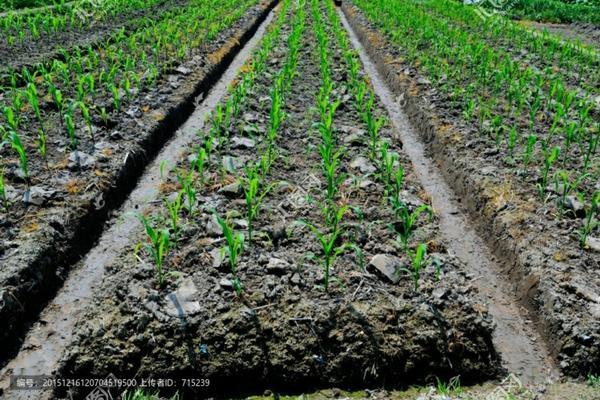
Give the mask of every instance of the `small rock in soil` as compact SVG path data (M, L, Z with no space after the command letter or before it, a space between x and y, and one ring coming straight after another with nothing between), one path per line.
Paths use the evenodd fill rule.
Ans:
M364 157L359 157L352 161L350 165L350 167L356 170L358 170L362 173L366 174L367 173L372 173L376 171L376 168L369 161L369 160Z
M242 193L242 188L239 182L234 182L219 189L217 193L224 195L228 197L234 198L240 196Z
M187 315L193 315L198 313L201 311L201 307L198 301L194 300L197 293L197 289L191 278L187 278L181 283L179 288L165 297L166 306L166 313L171 316L176 317L183 317Z
M213 259L213 263L212 266L217 269L219 269L223 263L225 261L226 257L225 253L220 249L218 248L214 248L210 253Z
M110 135L110 139L113 140L118 140L122 139L122 135L120 131L113 131Z
M255 141L249 138L241 137L233 137L231 141L231 145L233 149L251 149L255 147Z
M228 290L232 290L234 285L232 281L228 279L224 278L219 281L219 286L224 289Z
M295 285L299 285L301 283L301 279L299 274L298 273L294 273L290 279L290 282Z
M179 66L175 71L183 75L187 75L191 74L192 70L184 66Z
M572 210L575 215L576 216L580 218L586 217L585 216L585 211L584 204L575 196L566 196L565 200L564 205L567 209Z
M87 168L91 168L95 165L96 159L92 156L86 153L78 151L75 151L70 154L68 167L73 170L73 169L77 169L81 168L85 169Z
M287 261L277 258L273 257L269 259L269 260L266 268L268 273L278 275L282 275L286 272L289 267L289 263Z
M56 192L55 190L47 190L41 187L37 186L33 186L28 190L24 192L23 197L23 202L26 204L32 204L38 206L42 205L53 198Z
M229 172L233 173L234 172L244 164L242 160L238 158L230 156L223 156L222 163L223 168L224 168Z
M215 215L211 215L207 223L206 228L207 233L212 236L220 236L224 233Z
M381 276L383 276L393 283L397 283L400 279L399 275L400 269L402 266L402 261L397 257L391 255L381 254L376 254L371 260L367 267L367 269Z
M586 244L589 248L590 249L595 252L600 252L600 238L596 238L594 237L588 236L586 240Z

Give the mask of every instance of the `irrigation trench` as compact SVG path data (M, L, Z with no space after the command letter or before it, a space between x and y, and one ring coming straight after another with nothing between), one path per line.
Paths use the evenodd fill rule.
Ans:
M158 186L161 175L172 170L184 149L189 146L198 131L203 127L206 114L216 106L264 34L276 11L272 11L254 35L239 52L223 75L185 123L150 165L126 201L102 235L97 244L72 271L57 295L46 307L28 333L18 354L0 372L0 387L7 399L49 399L51 394L38 391L7 391L11 375L53 375L63 352L72 342L72 333L78 316L92 298L93 290L102 280L105 268L120 251L133 246L136 235L131 234L132 230L140 229L136 215L153 203L161 201ZM437 168L427 156L416 132L409 123L400 103L387 87L343 14L340 10L340 16L354 46L357 50L377 94L386 108L398 139L402 142L425 189L431 197L434 208L441 221L441 228L449 244L449 250L470 267L475 277L471 282L486 299L496 323L495 344L507 369L528 384L541 384L558 375L541 338L523 313L508 283L502 280L500 266L472 226L467 215L461 211L453 194Z

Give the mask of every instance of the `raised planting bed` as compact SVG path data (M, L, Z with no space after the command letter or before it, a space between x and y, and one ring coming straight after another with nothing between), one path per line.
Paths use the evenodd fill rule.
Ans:
M75 10L66 7L63 13L61 9L54 9L50 12L41 12L31 15L0 16L0 75L2 79L2 86L9 86L11 73L21 74L23 66L33 71L38 63L45 63L49 69L53 59L64 61L64 53L78 51L84 53L90 48L94 51L105 42L119 42L123 37L127 37L158 20L181 12L189 2L185 0L155 0L145 3L136 2L129 4L121 0L110 0L103 5L102 10L76 8Z
M164 51L156 61L125 72L116 69L114 91L102 87L94 91L86 90L81 102L76 101L77 85L61 84L59 79L52 80L63 94L65 109L57 108L57 98L44 95L39 87L39 102L43 123L39 123L33 108L24 106L16 135L23 146L25 157L16 157L14 131L5 131L6 142L0 147L5 197L0 215L0 315L5 324L0 336L3 343L1 361L14 349L21 336L20 332L62 282L69 266L88 250L98 236L110 211L119 205L157 151L194 109L195 99L208 90L236 53L267 16L276 1L247 1L242 8L237 2L222 3L217 12L208 11L209 4L189 12L206 14L201 23L193 25L201 39L188 42L177 33L178 28L190 35L184 20L172 21L172 30L156 32L189 47L183 58L175 58L170 51ZM88 125L80 103L107 108L105 118L91 117ZM45 160L40 153L40 136L36 139L37 132L43 127L46 146ZM160 71L168 65L151 83L147 78L147 68L154 66ZM135 87L124 84L135 72L144 76ZM93 72L96 78L106 67L112 67L111 61L100 58L102 67ZM139 52L130 55L135 60L144 53L144 47L138 47ZM67 81L78 72L68 70ZM69 130L70 122L74 122L75 129ZM174 44L164 41L171 49Z
M437 160L465 207L477 221L482 235L499 258L505 262L506 275L514 284L514 292L506 295L520 298L549 345L561 370L572 377L598 373L600 364L600 258L597 239L600 235L597 224L598 154L594 142L598 134L598 107L583 85L574 89L573 98L580 98L560 116L558 104L564 104L564 98L557 93L557 85L566 84L559 78L547 80L546 72L521 64L503 77L501 67L515 66L510 56L484 43L472 42L462 47L461 40L471 37L468 30L452 34L452 25L445 25L448 31L435 37L429 35L432 26L441 26L435 14L407 11L405 4L388 13L389 3L357 0L343 5L344 12L383 76L401 99L415 127L419 129L433 159ZM484 60L490 54L495 54L482 64L465 62L464 55L472 60L478 59L472 52L477 46ZM517 97L509 97L513 86L518 82L523 85ZM571 126L582 134L576 139L568 133ZM442 47L420 44L445 40ZM485 80L488 89L477 90ZM519 97L525 101L519 106Z
M229 94L209 117L209 126L199 133L196 146L183 154L176 173L165 177L160 185L165 200L140 217L145 223L136 230L140 245L123 253L106 268L106 276L77 324L74 341L62 359L59 377L149 377L176 379L178 392L198 397L235 395L266 390L305 391L309 388L339 386L354 388L411 384L460 375L462 381L480 381L501 374L500 361L492 344L493 322L471 282L474 277L447 251L435 216L393 129L386 123L383 108L376 99L340 24L333 24L335 12L332 1L286 1L252 59L242 70ZM204 378L211 383L200 388L184 387L179 378ZM85 390L75 390L74 397L86 395Z

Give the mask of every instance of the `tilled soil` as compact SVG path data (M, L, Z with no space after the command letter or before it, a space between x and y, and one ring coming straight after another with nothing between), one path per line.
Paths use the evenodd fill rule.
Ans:
M482 235L505 263L507 279L513 280L516 296L523 301L548 342L563 372L572 376L584 376L589 373L597 373L600 362L600 288L599 255L591 250L581 250L578 244L576 215L560 219L556 217L558 211L554 201L541 203L535 192L535 175L526 182L514 175L514 170L504 163L502 154L494 150L493 141L480 135L473 126L464 122L459 111L451 106L452 102L432 87L426 78L410 65L403 63L397 51L353 5L344 4L344 11L370 55L378 64L378 68L389 84L405 100L407 113L414 125L419 128L432 156L440 165L448 181L460 196L465 207L478 222Z
M244 250L238 272L245 291L236 297L228 264L221 256L222 234L213 217L213 212L229 217L240 231L245 228L244 201L233 177L245 161L256 158L270 110L269 96L273 78L285 61L288 45L281 41L274 51L266 73L260 77L241 115L230 131L233 140L220 161L235 167L225 176L214 172L199 195L198 212L186 217L176 249L170 254L166 264L172 273L165 288L157 287L154 268L144 255L128 251L107 268L105 279L77 326L76 342L64 357L60 376L127 376L172 378L191 377L211 379L209 388L180 388L180 392L223 395L255 392L269 388L289 391L336 385L351 388L424 382L434 376L445 378L459 374L469 380L482 380L499 374L499 361L491 341L493 323L470 281L473 277L445 248L435 219L421 218L410 247L426 242L430 264L422 273L418 291L407 274L401 274L395 284L371 266L362 269L359 257L349 254L340 257L334 267L334 280L328 292L322 290L323 273L316 238L297 221L305 219L321 227L323 218L318 203L323 200L324 184L319 167L316 102L320 76L312 15L308 12L299 58L299 69L285 103L287 117L277 139L279 157L273 166L272 183L282 182L265 199L253 242ZM332 46L336 95L344 101L335 116L335 128L345 148L344 169L349 176L342 188L341 202L353 206L344 223L349 227L345 239L355 241L363 250L367 264L375 256L397 257L406 266L410 259L395 244L389 226L395 219L384 202L383 187L377 180L367 155L366 132L343 86L346 69L339 48ZM387 125L382 132L399 154L407 175L404 198L412 209L427 202L393 131ZM174 196L178 181L172 177L162 184L165 197ZM187 154L182 156L181 166L188 166ZM289 24L283 30L289 35Z
M105 17L97 19L93 19L82 28L70 27L62 31L50 34L42 33L40 38L35 39L29 34L25 36L24 40L17 40L12 44L8 43L8 34L0 35L0 72L32 66L38 63L61 57L61 51L69 51L78 47L86 50L88 46L95 47L119 29L124 29L125 35L139 28L141 22L146 19L160 19L165 12L183 7L187 4L189 0L164 0L146 8L131 10L109 18Z
M129 102L125 113L112 115L108 125L94 121L95 141L81 139L78 157L66 150L66 139L59 132L59 122L54 128L57 132L48 131L49 163L52 169L46 169L42 160L31 165L34 178L27 198L25 184L19 180L14 158L7 156L8 195L11 200L10 212L0 215L0 315L6 325L0 334L3 343L0 360L4 360L6 353L14 351L14 345L20 338L19 332L52 294L65 276L67 267L92 245L110 211L121 202L153 155L193 110L196 97L206 92L240 47L253 33L276 1L266 1L252 9L217 38L196 51L191 59L171 74L164 76L157 88L147 88ZM79 132L80 138L85 137L86 132ZM9 152L4 147L0 152Z

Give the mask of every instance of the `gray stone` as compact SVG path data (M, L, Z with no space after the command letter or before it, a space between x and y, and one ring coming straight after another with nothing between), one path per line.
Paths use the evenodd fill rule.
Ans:
M362 173L366 174L367 173L372 173L376 171L375 165L374 167L369 160L364 157L359 157L352 161L350 165L350 167L356 170L358 170Z
M223 156L222 161L222 165L225 170L231 173L235 172L238 169L243 166L243 162L244 161L239 158L234 157L230 156Z
M232 148L237 149L251 149L255 147L255 141L249 138L243 137L233 137L231 141L231 144Z
M600 252L600 238L596 238L594 237L588 236L586 240L586 244L589 248L591 250L595 252Z
M301 281L301 278L299 274L298 273L294 273L290 279L290 282L295 285L299 285Z
M199 313L201 309L200 303L195 299L198 292L196 287L191 278L187 278L181 282L180 286L176 291L172 292L165 297L165 308L166 314L175 317L183 317L187 315L193 315Z
M222 278L219 282L219 286L224 289L231 290L232 290L234 286L233 281L230 281L232 280L226 278Z
M220 236L224 233L215 215L211 215L206 225L206 230L209 235L216 236Z
M228 197L236 197L240 196L243 192L242 185L238 182L234 182L219 189L217 193L224 195Z
M288 269L290 264L286 261L278 258L273 257L269 259L269 260L266 267L268 273L277 275L281 275L285 273Z
M213 264L212 264L214 268L218 269L220 268L227 257L225 253L222 249L218 248L214 248L210 253L213 259Z
M382 254L377 254L372 258L367 267L370 272L374 272L379 275L381 275L386 278L393 283L397 283L399 280L400 270L403 266L402 262L399 258L392 255Z
M175 71L183 75L187 75L191 74L192 70L191 69L184 66L179 66Z
M585 217L585 208L583 203L575 196L570 195L565 197L564 206L568 209L572 210L574 214L578 217L582 218Z
M40 206L44 204L48 201L52 199L56 193L56 190L47 190L41 187L37 186L33 186L24 192L23 197L23 202L26 204L32 204L38 206Z
M73 151L69 156L69 162L68 167L71 169L88 168L92 168L95 164L96 160L93 156L83 152L79 151Z

